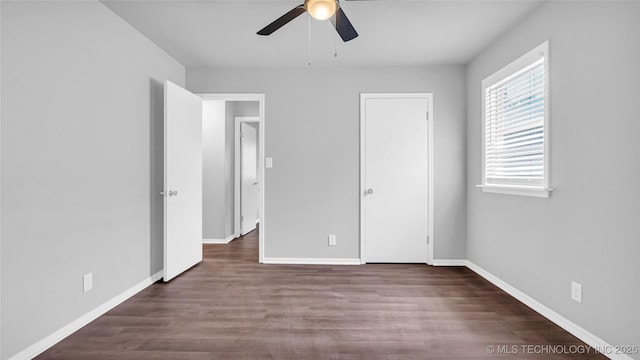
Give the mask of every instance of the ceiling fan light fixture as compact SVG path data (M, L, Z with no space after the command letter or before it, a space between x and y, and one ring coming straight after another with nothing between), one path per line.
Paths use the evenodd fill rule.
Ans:
M336 0L305 0L304 6L308 13L314 18L318 20L324 20L328 19L336 13L338 6Z

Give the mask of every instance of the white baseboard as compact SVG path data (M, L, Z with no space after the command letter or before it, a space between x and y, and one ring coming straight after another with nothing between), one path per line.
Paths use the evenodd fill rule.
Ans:
M360 265L360 258L266 258L262 259L264 264L287 264L310 265Z
M164 271L160 271L147 278L108 301L78 318L74 321L41 340L37 342L10 358L9 360L21 360L32 359L73 333L96 319L115 307L162 278Z
M559 314L494 275L467 259L466 266L473 271L495 285L499 288L562 328L578 338L594 349L597 350L610 359L617 360L634 360L626 354L618 354L612 353L615 347Z
M233 234L231 235L225 239L203 239L203 244L227 244L237 237L235 234Z
M467 260L465 259L433 259L433 261L432 265L435 266L467 266Z

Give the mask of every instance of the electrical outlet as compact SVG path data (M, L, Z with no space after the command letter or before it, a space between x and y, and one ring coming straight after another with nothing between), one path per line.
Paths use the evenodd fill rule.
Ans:
M328 238L329 246L336 246L336 235L329 235Z
M578 283L572 281L571 284L571 299L579 303L582 303L582 285Z
M88 273L83 276L83 286L84 292L87 292L91 290L93 286L93 284L92 273Z

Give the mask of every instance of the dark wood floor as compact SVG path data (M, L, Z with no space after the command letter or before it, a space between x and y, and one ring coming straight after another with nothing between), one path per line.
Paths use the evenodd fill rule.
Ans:
M497 359L606 359L600 355L576 353L583 343L469 270L461 267L432 267L424 265L305 266L291 265L261 265L257 263L257 235L255 231L226 245L204 245L204 262L167 284L156 283L42 354L36 359L172 359ZM539 346L527 350L522 345Z

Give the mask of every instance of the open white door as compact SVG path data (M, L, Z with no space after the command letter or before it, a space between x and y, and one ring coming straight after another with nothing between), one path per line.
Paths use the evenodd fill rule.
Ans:
M428 253L429 158L428 149L428 111L429 99L427 95L413 94L363 94L362 103L362 180L362 232L365 262L406 263L427 263Z
M168 281L193 266L202 261L202 115L202 99L177 85L167 81L165 85L164 142L164 178L165 182L164 205L164 281Z
M256 138L257 134L256 129L245 123L241 123L241 190L241 236L255 229L259 210L259 185L257 177L257 143Z

